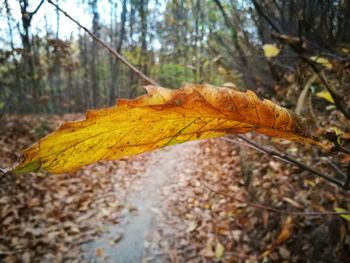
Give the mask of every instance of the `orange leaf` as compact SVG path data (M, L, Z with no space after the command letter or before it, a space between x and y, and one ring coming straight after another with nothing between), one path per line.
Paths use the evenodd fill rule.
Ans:
M322 145L310 136L305 128L303 119L290 111L275 104L268 100L260 100L253 91L241 92L225 88L218 88L208 85L188 85L176 90L172 90L154 86L146 86L148 93L134 100L119 100L118 106L103 109L88 111L85 120L77 122L68 122L64 124L57 130L39 141L24 151L24 160L11 172L20 173L35 171L41 168L54 173L60 173L74 170L85 165L101 160L112 160L153 150L159 148L198 139L203 139L253 131L271 136L307 143Z
M289 215L285 220L282 225L282 228L276 240L277 245L282 243L288 239L289 239L292 234L292 231L294 226L292 220L292 219Z

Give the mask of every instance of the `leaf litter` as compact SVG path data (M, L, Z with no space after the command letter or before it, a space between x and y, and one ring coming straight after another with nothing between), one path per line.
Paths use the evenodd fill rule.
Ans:
M188 152L182 152L188 161L181 164L177 173L169 174L170 182L160 189L162 193L159 207L153 209L155 221L145 244L144 262L256 262L265 260L275 262L289 261L322 260L346 262L350 260L349 221L343 216L307 216L288 214L288 212L332 211L341 209L349 210L349 194L303 171L246 148L218 139L199 142ZM106 255L104 248L97 248L88 255L82 251L81 244L100 238L108 224L119 225L125 215L124 210L134 211L123 202L133 187L136 193L142 189L138 182L143 175L148 155L143 155L117 161L91 165L77 172L53 176L43 172L12 177L1 175L0 206L1 217L0 238L0 258L2 262L88 262L92 260L111 262ZM19 158L18 151L55 128L62 116L49 118L42 116L11 116L3 119L0 135L0 150L1 166L8 166ZM313 160L304 153L311 150L306 146L297 148L291 143L279 143L280 150L294 153L308 163ZM278 213L262 208L253 207L249 202L279 209L286 213ZM251 139L269 143L267 138L251 134ZM117 245L123 237L122 229L118 235L112 245ZM75 119L81 115L64 115L63 120ZM324 161L319 159L318 166L324 169Z
M145 155L107 163L97 163L77 172L52 176L45 172L13 176L8 175L0 177L1 184L0 191L0 218L1 222L0 231L0 261L5 262L84 262L84 253L81 249L81 245L99 236L104 230L105 224L117 224L123 217L122 211L124 207L125 189L144 171L143 164L146 159ZM20 157L16 154L20 148L28 146L36 139L53 130L62 119L62 115L48 118L36 116L12 116L3 118L0 136L0 152L1 166L9 166ZM63 116L64 120L76 119L82 116L76 114ZM96 252L97 256L103 256L103 250L101 249ZM116 241L121 238L116 236ZM86 263L89 259L85 257Z
M172 183L162 189L162 216L157 217L157 226L149 237L149 245L145 257L147 262L259 262L263 261L282 262L316 261L325 259L331 262L347 262L350 258L349 250L350 238L348 231L349 223L339 216L319 216L293 215L292 212L331 211L341 202L349 211L349 203L340 200L348 200L350 195L318 178L310 177L307 173L249 149L218 139L211 139L200 143L200 147L193 153L180 174L172 176ZM252 135L252 139L268 143L269 139ZM281 147L287 149L294 146L290 143L281 143ZM281 213L268 210L263 207L278 209ZM307 149L301 148L298 154L302 156ZM260 205L260 208L254 207L251 203Z

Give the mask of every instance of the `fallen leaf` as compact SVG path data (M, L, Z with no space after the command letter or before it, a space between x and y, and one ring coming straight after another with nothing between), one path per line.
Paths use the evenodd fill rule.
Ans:
M340 162L343 164L348 164L346 163L350 162L350 156L349 155L345 155L341 160Z
M282 243L288 239L289 239L292 234L293 225L292 221L292 217L288 216L284 221L282 225L282 228L276 240L277 245Z
M344 54L348 54L349 53L349 49L345 48L341 48L341 52L346 53Z
M264 53L265 57L270 58L277 56L280 52L280 49L274 44L266 44L262 46Z
M201 254L205 257L211 258L215 257L215 254L213 250L213 237L209 237L206 243L206 244L205 248L201 251Z
M20 262L17 260L19 259L14 256L7 256L3 258L3 262L6 263L15 263Z
M344 134L344 131L337 127L333 126L331 127L330 127L326 130L333 130L337 136L342 136L340 135Z
M316 96L324 99L333 104L335 103L334 100L329 91L325 90L324 90L320 92L318 92L317 91Z
M179 257L176 250L174 249L170 249L168 255L169 253L170 262L173 263L178 263L179 261Z
M101 257L101 258L105 257L105 254L104 249L100 248L97 248L96 251L96 256Z
M293 206L297 208L303 209L304 207L302 205L295 201L287 197L283 197L283 200L289 203Z
M332 69L333 65L332 64L329 60L329 59L323 57L317 56L311 56L310 59L314 61L319 64L320 64L328 69Z
M345 133L341 134L341 138L344 140L350 140L350 133L348 132L343 132Z
M25 263L30 263L31 261L31 256L29 252L25 252L22 256L22 262Z
M219 242L217 242L215 250L215 256L216 260L221 260L224 254L225 250L224 246Z
M197 222L195 221L190 221L188 224L188 226L186 232L187 232L189 233L195 231L198 226Z
M235 84L230 82L227 82L221 85L226 88L230 88L233 89L238 90L238 88Z
M117 233L114 239L114 243L118 243L121 239L122 241L123 235L123 233Z
M267 135L306 143L317 144L322 147L327 148L310 136L303 119L294 113L267 100L260 100L253 91L241 92L225 88L218 88L208 85L189 85L177 90L172 90L154 86L146 86L148 93L134 100L119 100L118 106L87 112L86 119L82 121L65 123L56 131L45 137L24 151L24 160L11 172L15 174L36 171L40 168L56 173L68 172L88 164L101 160L112 160L149 151L170 145L182 143L193 140L217 137L228 134L243 133L254 131Z
M275 161L271 160L269 163L269 166L276 172L277 172L281 169L281 165L280 162Z
M350 221L350 214L343 214L339 215L340 217L348 221ZM338 207L337 206L334 210L337 212L341 213L342 212L350 212L346 210L346 209Z

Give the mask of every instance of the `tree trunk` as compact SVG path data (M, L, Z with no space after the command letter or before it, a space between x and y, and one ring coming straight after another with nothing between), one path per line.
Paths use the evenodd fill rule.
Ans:
M112 66L112 76L111 80L109 101L110 105L114 105L116 94L115 96L115 91L117 91L117 95L118 99L120 97L120 93L121 85L119 75L120 70L119 65L120 65L118 60L114 58ZM122 47L124 38L125 38L125 28L127 12L127 5L126 7L127 0L123 0L122 10L121 17L121 22L120 27L119 38L116 49L119 54L121 54Z
M99 104L100 91L99 87L99 83L98 62L98 45L97 41L93 38L92 45L92 58L91 65L92 87L92 106L96 108ZM93 0L91 4L91 6L93 14L93 19L92 24L93 28L93 32L98 38L99 36L99 16L97 3L99 2L97 0Z
M139 10L141 21L141 48L140 67L142 72L147 75L148 74L147 63L148 59L147 48L147 15L148 9L147 11L148 4L148 0L140 0L140 10Z

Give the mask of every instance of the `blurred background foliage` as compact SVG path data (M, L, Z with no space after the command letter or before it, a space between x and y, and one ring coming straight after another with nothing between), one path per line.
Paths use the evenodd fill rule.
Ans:
M350 46L349 19L350 13L349 0L336 1L290 0L237 1L227 0L86 0L69 1L57 0L57 3L104 41L124 56L135 66L165 87L177 88L187 83L208 83L218 86L225 86L243 90L249 87L263 97L270 98L289 108L295 108L298 100L301 113L315 118L315 112L309 112L311 102L314 111L335 108L340 106L314 95L318 92L328 92L319 79L314 80L305 98L299 99L303 89L315 72L305 59L310 57L317 70L326 75L331 86L345 102L349 93L349 56ZM53 113L82 112L89 108L113 105L118 97L135 97L144 92L142 87L145 83L113 57L81 29L77 27L48 2L39 0L5 0L0 9L1 14L0 25L0 113ZM276 48L277 53L273 56L266 55L266 48Z

